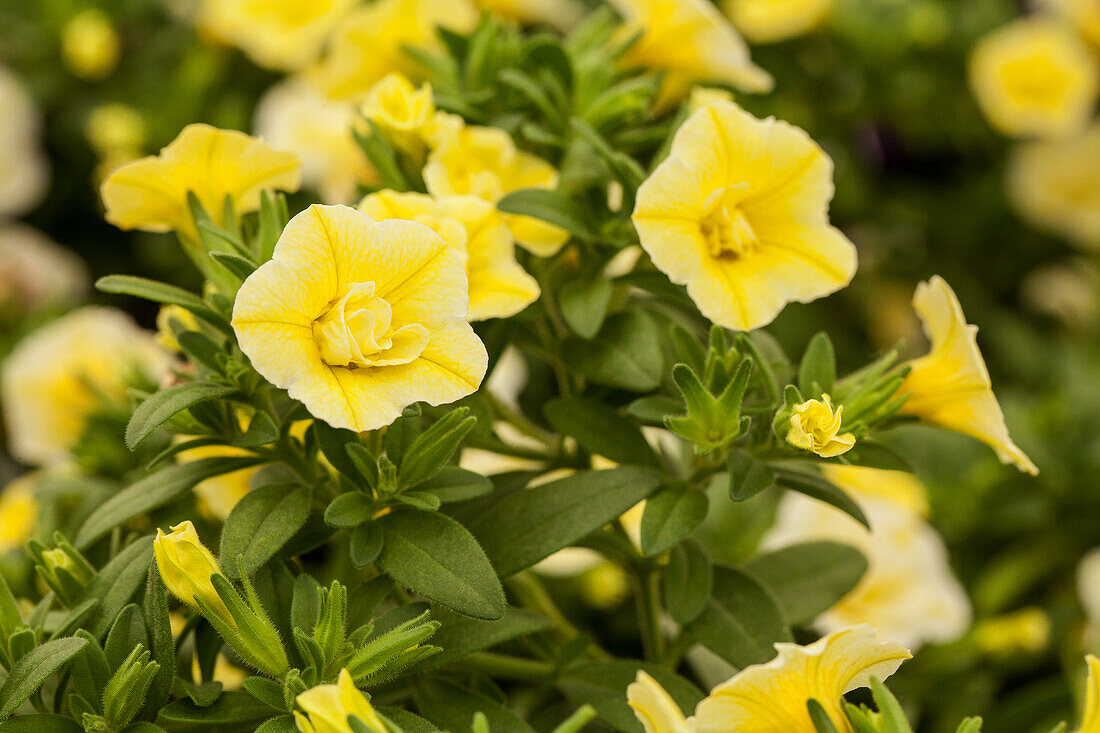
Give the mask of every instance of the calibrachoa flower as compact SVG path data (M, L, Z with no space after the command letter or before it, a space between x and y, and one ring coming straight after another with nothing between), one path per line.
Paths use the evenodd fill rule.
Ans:
M903 413L917 416L924 422L972 436L992 446L1002 463L1011 463L1024 472L1035 475L1039 470L1010 438L1001 409L992 391L990 377L976 342L977 327L967 324L959 302L954 292L942 278L935 276L918 286L913 298L913 304L931 344L930 354L909 363L911 370L898 393L910 395L901 409Z
M623 18L625 24L620 34L624 40L641 32L641 36L627 52L622 62L627 67L643 67L667 72L661 97L667 101L674 101L685 95L695 82L708 81L727 83L745 91L760 92L771 90L773 80L769 74L752 63L747 46L730 23L709 0L610 0L611 4Z
M274 70L298 70L315 61L321 52L324 42L356 4L356 0L203 0L198 19L199 26L219 41L239 47L257 64Z
M493 205L479 198L468 196L454 196L435 199L425 194L385 191L365 197L358 209L375 220L404 219L424 224L434 231L453 249L465 266L469 284L469 321L508 317L515 314L537 299L539 294L539 284L515 261L513 237Z
M353 733L347 718L354 716L367 725L370 730L382 733L388 730L375 711L369 700L355 685L350 674L345 668L339 672L337 683L316 686L297 696L296 702L305 713L294 711L294 717L298 730L302 733Z
M123 229L138 229L155 232L174 230L192 238L197 236L188 203L188 192L193 192L215 223L224 223L225 198L229 197L238 215L259 208L261 189L296 191L300 182L299 162L296 155L274 150L261 140L237 131L219 129L200 123L188 125L158 156L149 156L126 164L112 171L100 189L108 221Z
M827 208L833 192L831 160L804 132L781 121L756 119L732 103L716 102L693 113L676 134L669 156L639 188L633 218L642 244L656 266L674 282L685 286L705 317L730 329L749 330L768 324L789 301L808 302L846 286L856 271L856 248L828 221Z
M1075 133L1085 125L1096 101L1100 79L1096 61L1085 44L1066 26L1052 19L1037 16L1018 20L993 32L981 40L974 50L970 62L970 82L978 102L991 124L1005 134L1015 136L1057 137Z
M1083 37L1095 46L1100 47L1100 5L1093 0L1041 0L1041 6L1070 20Z
M360 110L363 116L373 121L389 140L412 155L423 155L425 143L425 132L431 124L435 111L431 86L426 84L417 88L402 74L395 72L389 74L373 86L368 92Z
M159 572L167 589L180 600L198 610L200 599L218 618L234 628L236 623L211 582L211 577L222 572L211 552L202 544L192 523L186 521L172 527L167 534L158 529L154 545L154 554Z
M0 555L21 548L33 533L39 517L39 505L34 493L40 474L36 473L28 473L12 481L0 490Z
M64 462L84 429L86 420L106 400L125 401L127 388L137 375L156 384L167 371L172 357L158 346L152 334L141 329L122 311L98 307L86 307L72 312L29 336L18 345L4 364L0 377L5 417L12 454L25 463L46 464Z
M19 216L37 204L45 190L49 175L49 164L41 149L39 138L41 130L40 116L34 101L24 88L19 79L4 67L0 65L0 147L4 152L0 159L0 220L13 216Z
M261 375L302 402L312 414L334 426L360 431L376 429L392 423L406 406L420 400L435 405L451 402L477 390L487 368L487 352L465 319L468 303L467 280L460 257L437 235L422 224L397 220L378 222L348 207L315 205L291 219L275 247L273 259L256 270L238 290L232 322L240 345Z
M802 35L818 27L832 7L835 0L725 0L723 6L735 26L752 43L768 43Z
M794 407L790 422L790 427L786 437L788 443L798 448L812 452L822 457L828 458L843 454L852 448L856 439L851 432L840 434L843 406L837 406L834 411L829 395L823 394L820 400L812 399Z
M475 0L478 6L503 18L526 23L544 23L563 30L569 29L584 16L585 6L577 0Z
M1026 218L1041 226L1061 234L1086 247L1100 247L1100 124L1095 124L1080 136L1062 140L1033 142L1021 147L1011 158L1007 176L1009 195L1017 210Z
M878 642L874 628L865 624L839 630L806 647L791 643L776 643L777 656L770 663L746 667L731 679L719 685L697 706L689 729L701 733L816 733L807 709L808 700L815 699L820 703L838 730L849 733L851 729L841 707L842 696L847 692L868 685L872 676L881 680L892 674L911 654L899 644ZM627 689L628 700L643 724L655 726L646 733L680 733L684 730L682 713L654 679L639 671L638 680Z

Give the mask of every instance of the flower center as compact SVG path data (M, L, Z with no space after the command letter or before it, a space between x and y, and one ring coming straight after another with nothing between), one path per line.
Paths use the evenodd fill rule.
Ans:
M715 190L704 203L704 214L700 222L700 229L707 243L708 250L713 257L739 257L751 253L758 241L754 230L739 205L743 202L748 189L747 182Z
M324 314L313 322L313 334L323 361L330 366L356 368L405 364L418 358L429 342L429 332L423 325L415 323L394 327L390 303L375 294L375 283L352 283L343 296L333 301Z

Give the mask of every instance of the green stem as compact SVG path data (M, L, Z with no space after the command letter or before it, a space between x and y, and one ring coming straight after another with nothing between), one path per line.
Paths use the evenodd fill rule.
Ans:
M475 652L461 659L458 663L465 668L483 672L498 678L525 680L541 679L553 675L555 668L551 663L489 652Z
M636 579L639 593L638 608L640 630L645 657L648 661L661 662L664 652L664 641L660 626L660 604L658 570L651 566L640 571Z
M507 578L505 582L523 606L546 617L561 635L571 640L582 636L582 632L576 628L560 610L542 584L532 572L522 572ZM588 649L597 658L610 658L609 654L593 642Z

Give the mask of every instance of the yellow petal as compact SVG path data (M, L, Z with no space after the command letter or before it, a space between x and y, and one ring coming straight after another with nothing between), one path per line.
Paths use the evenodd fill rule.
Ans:
M1092 655L1088 655L1086 659L1088 667L1088 674L1086 692L1086 701L1082 719L1082 724L1078 733L1100 733L1100 659Z
M355 5L355 0L205 0L202 4L198 20L200 27L216 39L239 47L257 64L273 70L298 70L315 61L329 35Z
M731 19L734 25L751 43L769 43L806 34L818 26L833 7L834 0L725 0L722 6Z
M628 703L642 724L646 733L685 733L689 730L682 712L677 704L659 683L645 672L640 670L637 674L636 681L628 686L626 694Z

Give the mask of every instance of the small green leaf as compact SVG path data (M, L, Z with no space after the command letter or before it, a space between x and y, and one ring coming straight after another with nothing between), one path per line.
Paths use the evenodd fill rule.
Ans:
M567 363L595 383L638 392L646 392L656 389L664 372L664 363L658 330L650 317L635 309L609 317L597 337L591 341L576 338L567 340L561 351Z
M751 498L774 485L776 480L774 473L767 464L754 458L746 451L734 450L730 452L729 463L729 473L730 483L729 494L732 501L741 502Z
M611 281L599 276L592 278L566 282L559 291L559 302L563 317L571 330L583 339L592 339L599 331L605 319L613 290Z
M164 304L178 305L227 332L232 331L225 319L204 302L200 297L178 287L140 277L121 275L112 275L100 278L96 283L96 288L102 292L129 295Z
M837 729L820 703L815 699L810 699L807 703L808 711L811 721L815 727L817 733L838 733Z
M559 433L575 438L582 447L594 454L599 455L620 464L642 464L654 466L658 465L657 457L639 429L632 421L622 416L612 408L601 402L583 397L571 397L551 400L544 404L543 411L550 425Z
M647 500L641 522L641 546L644 554L652 557L660 554L680 543L705 519L709 506L709 502L705 494L693 488L681 487L669 487L661 490Z
M77 637L69 637L48 642L32 650L18 661L12 668L0 689L0 720L6 720L51 676L83 649L88 642L84 639Z
M747 562L743 568L772 592L783 611L788 623L794 625L808 624L839 601L857 585L869 567L866 559L855 547L830 541L813 541L791 545L775 551L758 555Z
M225 397L237 391L233 387L206 382L187 382L176 386L153 393L136 408L127 426L125 438L127 447L133 450L159 427L178 413L200 403L213 399Z
M596 237L584 214L571 198L555 191L538 188L528 188L511 192L498 201L497 207L501 212L532 217L551 224L565 230L581 241L590 241Z
M214 251L209 254L217 263L223 267L231 274L243 281L249 277L256 268L256 264L244 257L236 253Z
M704 609L710 597L713 584L713 569L711 561L705 549L697 542L690 539L673 548L670 553L668 567L664 574L664 586L666 606L672 618L682 625L695 620Z
M249 575L273 557L295 534L305 524L310 512L310 490L303 486L275 484L258 488L245 495L234 507L225 521L221 537L220 550L223 568L227 576L240 579L239 568Z
M735 666L741 668L754 664L766 663L775 656L774 643L791 641L792 637L777 601L761 584L745 572L732 568L714 567L713 597L699 617L687 627L687 633Z
M399 475L401 486L412 487L434 476L450 458L466 435L477 422L476 416L468 416L468 408L459 408L449 412L416 438L405 454L400 467Z
M350 558L355 566L360 568L368 566L376 560L381 552L384 541L384 533L377 523L370 522L361 524L354 528L351 534L350 547Z
M367 494L357 491L353 491L336 496L326 509L324 515L325 522L333 527L342 528L349 528L357 526L369 520L376 511L376 504Z
M820 331L810 341L803 356L799 371L799 389L804 396L816 396L832 391L836 375L835 352L831 341L826 333Z

